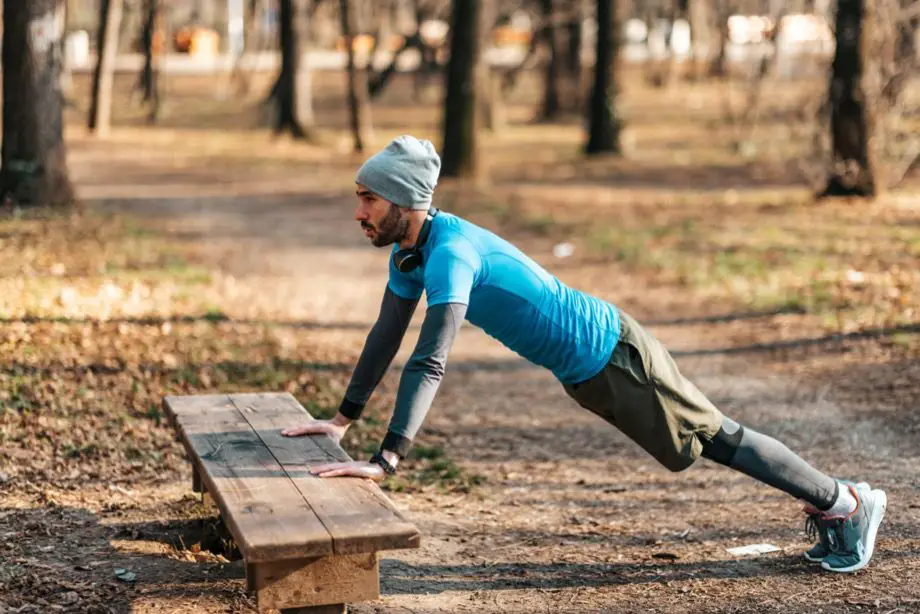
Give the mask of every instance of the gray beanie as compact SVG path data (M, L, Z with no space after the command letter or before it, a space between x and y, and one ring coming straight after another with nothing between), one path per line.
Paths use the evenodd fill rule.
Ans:
M441 161L431 142L426 140L420 140L408 135L403 135L394 139L382 150L367 160L357 171L356 183L364 185L371 191L398 206L418 210L427 210L431 205L433 192L437 184Z

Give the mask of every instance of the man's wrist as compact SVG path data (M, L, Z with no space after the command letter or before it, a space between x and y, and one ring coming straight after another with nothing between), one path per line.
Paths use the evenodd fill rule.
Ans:
M390 450L381 450L380 454L392 467L396 468L401 458L394 452Z
M353 420L340 412L330 421L334 424L338 426L347 427L351 424Z
M381 445L381 450L390 452L402 459L407 457L412 447L412 440L395 432L388 430Z
M347 398L342 398L338 412L341 416L352 421L359 419L361 416L365 407L365 404L352 401Z

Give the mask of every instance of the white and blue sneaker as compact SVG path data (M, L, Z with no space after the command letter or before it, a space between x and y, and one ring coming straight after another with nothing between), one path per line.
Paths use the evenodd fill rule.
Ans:
M822 517L819 522L826 534L828 552L821 562L822 568L829 571L845 573L857 571L867 566L873 555L877 533L887 508L887 498L884 491L870 488L867 484L861 483L855 486L847 485L857 502L857 508L846 517Z

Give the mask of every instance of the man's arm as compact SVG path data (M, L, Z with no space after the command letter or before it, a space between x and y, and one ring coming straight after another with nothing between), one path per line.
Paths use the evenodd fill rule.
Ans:
M436 304L428 309L415 350L403 371L397 395L396 405L388 431L381 446L381 456L395 468L400 460L406 456L411 448L412 440L424 421L444 373L449 352L467 310L467 305L459 303ZM382 468L375 463L357 461L355 462L332 463L311 467L311 472L322 477L347 476L367 477L378 481L385 476Z
M412 446L412 441L423 423L444 374L449 352L465 317L468 305L460 303L445 303L431 306L427 311L415 349L403 371L398 389L395 407L387 433L381 446L382 451L392 453L384 455L394 465L393 453L401 459L406 457Z
M349 420L357 420L361 415L370 396L376 388L398 351L418 303L418 299L408 299L400 297L387 286L382 300L378 318L368 335L339 409L339 413Z

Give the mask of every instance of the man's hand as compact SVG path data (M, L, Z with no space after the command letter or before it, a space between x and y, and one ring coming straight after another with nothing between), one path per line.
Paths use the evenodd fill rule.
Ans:
M371 478L375 481L380 481L384 479L385 473L381 467L377 464L364 461L353 461L351 462L342 462L332 463L315 466L310 468L310 472L320 477L326 477L347 476Z
M330 436L336 443L340 442L350 425L351 421L340 414L330 420L313 420L300 425L283 430L281 434L285 436L299 436L309 434L325 434Z

